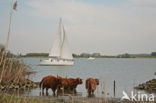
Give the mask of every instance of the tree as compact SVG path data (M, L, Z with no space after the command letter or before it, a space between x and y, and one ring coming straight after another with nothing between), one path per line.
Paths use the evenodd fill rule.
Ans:
M127 53L124 54L116 57L121 58L131 58L131 56Z
M87 53L81 53L80 56L83 57L90 57L91 55Z
M156 52L152 52L151 55L152 56L156 56Z
M97 57L102 55L99 53L94 53L90 56Z

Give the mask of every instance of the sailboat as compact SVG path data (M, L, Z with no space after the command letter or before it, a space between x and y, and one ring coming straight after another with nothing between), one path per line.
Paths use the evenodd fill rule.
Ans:
M89 57L88 60L95 60L95 58L93 57Z
M62 21L60 18L59 24L58 31L57 31L55 39L52 46L51 52L49 54L49 58L46 60L41 60L40 65L59 65L57 66L62 65L74 65L74 61L73 59L72 52L71 52L69 47L66 33L64 27L62 23Z

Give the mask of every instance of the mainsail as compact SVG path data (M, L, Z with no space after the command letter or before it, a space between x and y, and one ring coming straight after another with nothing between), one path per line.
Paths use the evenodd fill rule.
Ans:
M62 22L61 24L61 19L60 19L58 31L57 31L55 39L52 46L51 52L49 54L50 57L60 57L61 50L62 40L61 42L61 38L62 28L61 30L62 26L61 28L62 24L61 26Z
M63 28L63 41L61 49L61 58L66 59L73 59L72 53L71 52L69 48L67 37L66 33L65 32L64 26L62 26Z
M62 23L62 20L60 19L58 31L56 35L56 37L53 43L53 45L50 53L49 54L50 57L55 57L65 59L73 59L72 53L71 52L69 48L67 37L67 35L66 35L64 27Z

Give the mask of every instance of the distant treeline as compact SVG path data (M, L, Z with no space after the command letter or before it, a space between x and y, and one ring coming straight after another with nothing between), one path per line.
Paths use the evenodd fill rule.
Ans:
M49 53L28 53L25 55L21 55L24 57L48 57Z
M76 54L72 54L74 58L87 58L91 57L100 58L155 58L156 57L155 54L156 52L152 52L151 54L129 54L127 53L115 56L110 56L102 55L99 53L86 53ZM24 57L48 57L49 53L28 53L25 55L22 56Z
M156 52L152 52L151 55L152 56L156 56Z
M129 54L127 53L115 56L112 56L102 55L99 53L86 53L76 54L74 53L72 54L74 58L87 58L91 57L100 58L156 58L156 52L152 52L151 54ZM49 55L49 53L28 53L25 55L20 54L16 55L12 53L11 54L8 50L7 56L10 57L20 56L25 57L48 57ZM1 55L4 50L4 45L2 44L0 44L0 53Z
M103 56L99 53L95 53L91 54L87 53L83 53L79 54L73 54L72 53L73 57L78 58L82 58L95 57L116 57L114 56ZM49 53L28 53L25 55L21 55L24 57L48 57L49 55Z

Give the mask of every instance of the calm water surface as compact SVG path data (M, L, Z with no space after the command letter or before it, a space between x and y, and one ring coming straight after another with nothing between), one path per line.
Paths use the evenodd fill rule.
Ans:
M77 90L82 96L86 96L85 82L86 78L92 77L101 79L100 80L100 84L96 92L96 96L103 96L102 91L109 97L113 97L113 83L114 79L116 81L117 97L121 97L122 96L122 92L123 90L128 92L129 94L133 89L133 87L139 84L147 81L156 77L153 72L156 72L156 59L143 59L131 58L127 59L119 58L98 58L94 60L89 60L86 58L79 58L75 59L75 65L73 66L39 66L40 60L40 58L22 58L22 61L27 64L31 67L31 71L35 71L37 73L33 74L32 79L36 82L40 82L43 77L48 75L52 75L56 76L59 75L65 77L72 77L76 78L77 77L81 77L83 80L83 84L78 86ZM30 91L29 96L39 96L40 90L41 89L37 88ZM49 93L51 96L51 91L49 88ZM41 59L45 59L47 58L43 58Z

